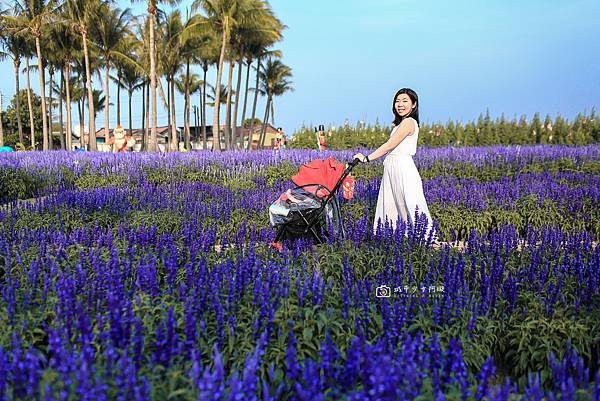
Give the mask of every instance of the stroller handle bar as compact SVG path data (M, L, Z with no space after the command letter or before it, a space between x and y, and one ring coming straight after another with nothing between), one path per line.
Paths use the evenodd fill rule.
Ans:
M347 163L350 165L348 166L353 168L354 167L360 163L362 162L357 158L355 158L351 161Z

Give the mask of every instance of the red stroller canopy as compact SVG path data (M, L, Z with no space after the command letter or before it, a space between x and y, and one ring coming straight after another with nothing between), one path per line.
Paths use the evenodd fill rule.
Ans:
M331 192L345 171L345 164L337 161L330 156L325 160L314 160L301 166L297 174L292 177L291 180L295 185L300 186L311 184L319 184L324 186ZM322 197L326 196L330 193L322 189L316 192L316 196ZM310 192L314 192L316 188L310 190L306 188L304 189Z

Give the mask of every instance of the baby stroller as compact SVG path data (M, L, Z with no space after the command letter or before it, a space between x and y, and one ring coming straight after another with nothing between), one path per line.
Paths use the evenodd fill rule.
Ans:
M336 194L341 186L343 190L344 199L352 199L354 187L354 179L349 173L360 162L356 159L346 165L330 157L325 160L315 160L302 166L299 171L291 180L295 187L290 189L280 196L269 208L269 215L271 224L277 231L276 239L271 245L281 250L281 240L311 239L320 244L324 242L325 237L332 233L336 234L345 235L342 224L339 205Z

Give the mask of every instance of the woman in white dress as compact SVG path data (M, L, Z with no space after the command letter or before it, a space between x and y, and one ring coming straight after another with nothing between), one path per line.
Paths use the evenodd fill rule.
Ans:
M428 235L432 227L432 221L423 192L422 180L412 158L416 153L419 128L418 96L412 89L404 88L398 91L394 97L392 108L394 116L394 125L389 140L367 156L360 153L353 156L365 164L387 155L384 161L384 170L378 197L373 230L375 232L380 222L383 227L386 221L395 229L398 218L405 222L415 223L415 210L424 215L428 219L427 230Z

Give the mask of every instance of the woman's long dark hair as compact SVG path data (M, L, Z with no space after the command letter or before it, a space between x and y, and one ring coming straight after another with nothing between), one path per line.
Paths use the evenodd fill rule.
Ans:
M409 88L402 88L396 93L393 99L392 107L392 111L394 115L393 125L398 126L404 118L413 117L419 125L419 108L418 97L415 91ZM404 117L400 116L397 112L395 108L395 102L397 98L400 94L407 94L411 100L415 105L411 112L408 116Z

